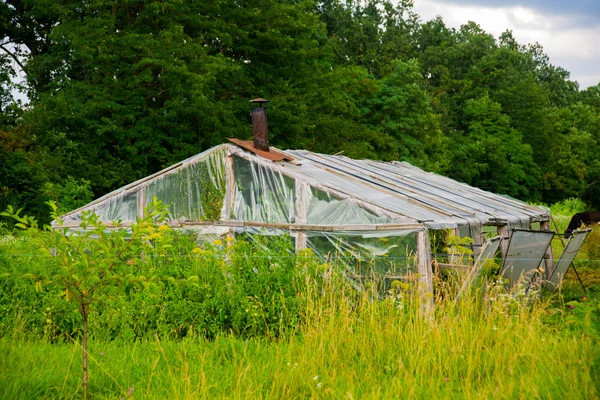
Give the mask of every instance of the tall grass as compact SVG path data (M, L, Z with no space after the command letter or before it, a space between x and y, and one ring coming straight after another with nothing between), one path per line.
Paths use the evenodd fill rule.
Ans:
M546 302L518 301L497 288L484 295L477 294L459 303L439 300L434 314L423 314L416 298L408 295L411 289L405 286L392 288L393 294L382 301L375 301L375 290L366 290L359 294L333 280L323 286L307 284L305 317L295 330L281 337L244 339L230 334L220 334L210 341L198 335L178 342L158 339L135 342L91 342L91 393L95 399L126 398L130 392L134 398L153 399L241 398L386 398L594 398L600 396L600 342L593 332L580 324L572 328L561 323L561 316ZM0 398L76 398L79 390L79 350L76 344L51 344L41 341L26 341L14 336L5 336L0 342ZM542 321L552 315L560 323L548 324Z
M123 293L115 289L95 310L90 355L90 394L96 399L314 398L600 398L600 309L597 301L563 303L560 297L545 299L517 288L508 294L500 283L492 281L466 292L459 302L454 300L464 278L460 273L448 273L435 280L434 311L424 314L416 279L392 282L373 278L360 283L348 281L336 265L319 263L308 251L293 257L288 251L289 237L265 239L270 243L224 243L218 240L199 248L194 237L174 236L170 253L153 257L146 253L143 268L160 270L161 278L155 286ZM64 299L46 288L39 292L19 281L0 280L0 399L81 398L81 350L76 313ZM0 244L0 264L1 268L23 267L40 263L27 237L7 237ZM191 285L177 285L166 278L181 278L196 276ZM489 279L490 269L481 279Z

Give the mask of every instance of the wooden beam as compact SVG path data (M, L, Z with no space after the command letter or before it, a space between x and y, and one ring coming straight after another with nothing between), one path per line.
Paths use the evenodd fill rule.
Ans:
M137 209L137 217L140 218L144 218L144 209L146 205L146 190L147 189L143 188L138 191L136 195Z
M173 228L177 228L211 226L234 227L259 227L295 231L322 231L326 232L341 231L354 231L367 232L397 230L416 230L423 229L423 225L417 224L399 224L379 225L375 224L371 225L367 224L363 225L340 225L336 226L313 224L293 224L271 223L231 220L221 220L211 221L169 221L167 224ZM64 223L63 228L80 228L79 223ZM122 223L116 227L131 227L132 221ZM110 228L115 227L112 222L104 222L103 225Z
M307 220L307 210L308 206L307 204L309 187L308 183L304 182L300 180L296 179L295 184L295 224L306 224ZM297 231L296 234L296 238L295 242L296 248L296 252L306 248L307 244L306 235L303 231Z
M433 295L432 272L430 253L430 247L428 229L424 229L417 232L416 236L417 246L417 256L419 279L419 292L421 299L421 308L424 313L429 314L433 309Z
M500 244L501 256L503 260L507 257L506 256L508 248L510 234L508 229L508 225L503 225L505 226L498 226L497 230L498 236L502 237Z
M222 211L221 218L223 220L228 220L231 218L231 214L233 210L233 206L235 195L235 180L233 159L231 155L227 155L225 158L225 174L226 182L224 204Z
M550 279L554 270L554 259L553 257L552 242L545 253L544 257L545 271L545 275L546 279ZM550 231L550 221L541 221L540 224L540 229L543 231Z

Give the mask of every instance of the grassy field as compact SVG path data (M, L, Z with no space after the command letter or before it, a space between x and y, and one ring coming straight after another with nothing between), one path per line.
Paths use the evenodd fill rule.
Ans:
M211 341L195 337L176 342L156 339L137 342L91 342L91 398L129 398L150 399L238 398L427 398L598 398L600 394L600 336L590 317L573 318L548 302L525 306L500 298L488 300L486 310L467 302L455 307L449 304L439 306L434 316L424 317L415 304L393 301L373 302L365 295L354 307L343 294L336 293L310 303L306 320L296 331L279 338L242 339L229 335L220 335ZM81 396L80 377L80 349L76 343L51 344L40 340L22 340L26 333L16 331L0 340L0 397L8 399L77 398Z
M600 397L600 269L594 259L596 237L591 237L590 244L579 256L578 268L588 288L585 294L571 272L560 294L537 296L520 292L506 293L502 285L489 282L486 291L476 291L455 304L456 287L449 281L437 284L434 313L424 313L414 287L404 284L391 287L382 299L375 287L357 293L350 284L331 274L333 267L280 256L254 257L256 249L241 245L235 253L222 244L193 251L173 239L173 248L197 254L189 258L175 258L167 264L155 266L198 276L199 284L193 288L168 286L131 292L127 301L123 294L108 294L92 316L92 339L89 344L90 399L173 399L228 398L244 399L331 398L355 399L372 398L548 398L591 399ZM82 398L81 372L82 364L78 314L67 301L46 289L36 290L17 281L0 282L0 399L59 399ZM0 243L0 264L40 264L29 241L10 239ZM330 279L314 280L318 274ZM231 257L227 264L223 254Z

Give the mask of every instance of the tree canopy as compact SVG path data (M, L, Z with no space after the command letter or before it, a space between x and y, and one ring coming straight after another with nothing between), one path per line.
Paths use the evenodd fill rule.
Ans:
M343 152L349 157L405 161L491 191L533 201L555 201L576 195L600 207L600 162L597 158L600 134L600 84L581 91L565 69L552 65L540 45L519 44L508 30L496 39L473 21L455 30L438 18L424 22L413 12L411 0L245 0L241 1L115 0L2 0L0 8L0 209L14 203L43 218L43 201L50 199L70 205L102 194L225 141L227 137L249 138L248 101L255 97L269 98L270 143L280 148L302 148L325 153ZM26 106L14 99L17 72L27 77L20 85L30 101Z

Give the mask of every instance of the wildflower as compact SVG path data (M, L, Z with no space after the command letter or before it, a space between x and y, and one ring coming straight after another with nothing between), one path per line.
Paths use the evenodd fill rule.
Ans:
M232 237L228 237L224 240L226 240L226 242L230 243L235 241L236 240Z
M196 254L200 255L209 253L208 251L198 247L195 247L191 252L192 254Z
M216 246L220 246L224 243L221 240L217 239L211 243Z
M154 232L154 231L148 235L147 238L149 240L158 240L162 239L162 234L158 232Z
M570 304L566 306L570 309L574 309L576 307L574 305Z
M581 300L583 301L587 301L589 299L585 296L582 296Z
M318 380L319 376L317 375L316 374L313 378L313 380L316 380L314 381Z
M167 225L161 225L158 227L158 231L162 233L163 232L167 232L171 230L171 228Z

